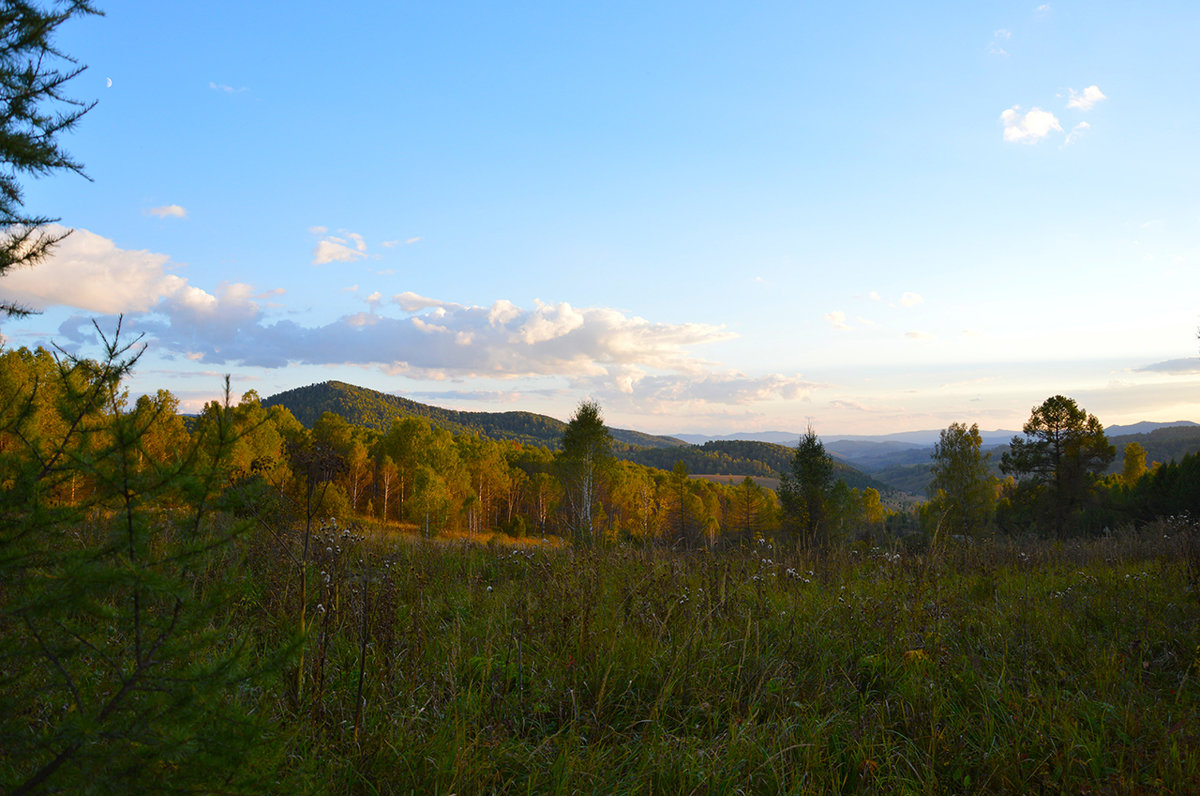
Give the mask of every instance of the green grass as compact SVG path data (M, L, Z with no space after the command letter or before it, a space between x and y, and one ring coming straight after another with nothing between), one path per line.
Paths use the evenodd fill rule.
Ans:
M297 703L283 685L263 700L288 738L290 765L279 776L290 787L351 793L629 792L692 793L1189 793L1200 792L1200 658L1200 606L1188 565L1186 534L1157 528L1140 535L1068 544L996 542L917 558L863 548L810 559L764 545L753 551L719 554L435 544L335 531L322 535L313 569L305 690ZM285 634L293 629L299 596L266 541L257 559L263 600L246 618ZM356 700L361 663L363 701Z

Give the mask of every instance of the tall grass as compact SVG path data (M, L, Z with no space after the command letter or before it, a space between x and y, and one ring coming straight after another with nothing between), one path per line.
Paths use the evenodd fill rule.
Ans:
M319 605L308 638L310 666L302 705L267 694L266 705L290 734L291 767L279 776L292 787L350 793L610 792L753 793L1079 793L1200 792L1200 605L1188 558L1200 530L1188 519L1097 540L1061 543L1006 541L945 548L918 556L862 547L810 558L770 541L746 551L715 553L431 543L327 526L316 537L311 605ZM286 634L296 603L294 576L263 539L254 560L263 600L244 618Z

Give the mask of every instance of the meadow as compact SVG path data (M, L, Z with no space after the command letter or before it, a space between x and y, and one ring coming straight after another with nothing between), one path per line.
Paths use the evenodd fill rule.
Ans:
M369 529L322 528L314 544L320 586L311 594L305 682L298 702L284 685L260 695L284 741L275 784L290 789L352 793L525 793L622 792L695 793L1192 793L1200 791L1200 629L1197 593L1200 529L1191 519L1175 517L1137 532L1079 541L1006 540L940 547L915 555L861 545L818 556L800 555L783 538L721 553L622 548L591 550L530 544L423 541ZM262 539L249 560L260 592L244 621L281 634L294 623L298 600L292 576Z
M939 531L844 536L804 546L798 533L776 527L680 547L669 535L565 537L551 532L509 537L483 521L434 524L385 520L389 511L332 514L323 498L356 472L296 423L275 428L257 401L210 406L189 432L167 392L129 405L120 383L131 365L115 346L106 361L57 361L44 352L8 352L0 443L0 792L403 793L1197 793L1200 785L1200 522L1184 513L1089 536L951 535ZM1152 478L1168 495L1191 495L1183 468L1164 467ZM432 440L479 449L478 440L433 434ZM685 467L660 482L690 490Z

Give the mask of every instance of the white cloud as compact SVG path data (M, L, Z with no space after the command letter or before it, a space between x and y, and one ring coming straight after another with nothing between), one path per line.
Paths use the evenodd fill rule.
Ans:
M1051 4L1039 4L1035 9L1035 13L1040 16L1048 15L1052 10Z
M398 240L388 240L381 242L381 246L385 248L392 248L398 245L401 242Z
M1085 121L1074 126L1065 139L1063 146L1067 146L1075 142L1081 136L1091 129L1091 125Z
M1070 98L1066 107L1086 111L1091 110L1098 102L1107 98L1096 85L1092 85L1079 92L1070 88Z
M326 236L313 248L313 265L321 265L333 262L355 262L366 258L368 246L361 234L344 230L339 230L339 235L329 235L327 228L320 226L309 227L310 234Z
M554 376L614 383L632 369L693 376L710 371L711 365L688 352L695 346L731 339L734 335L717 326L696 323L664 324L628 316L611 308L576 308L564 303L519 308L509 302L498 302L489 307L459 305L407 293L395 299L399 305L420 313L399 318L361 312L319 327L303 327L290 320L267 322L247 285L223 285L215 296L198 291L171 296L154 307L154 314L130 320L130 326L155 338L157 345L180 355L202 352L204 362L215 364L237 363L262 367L282 367L292 363L378 365L389 372L423 378ZM75 340L79 332L63 331Z
M235 88L229 85L215 83L217 82L210 81L209 85L210 89L229 94L243 92L248 89L245 87Z
M873 301L881 301L882 299L881 295L876 291L873 290L868 294L868 298Z
M928 332L916 330L905 332L905 336L912 339L931 339L935 336Z
M1063 128L1056 117L1051 113L1035 107L1023 115L1019 111L1019 106L1014 106L1002 113L1000 117L1004 124L1004 140L1011 142L1035 143L1053 131L1063 132Z
M804 399L817 386L794 375L750 375L723 370L698 356L695 348L735 337L722 327L703 323L658 323L610 308L539 302L524 308L504 299L487 306L470 306L405 292L386 300L376 291L365 297L370 311L350 314L316 327L269 315L260 299L279 294L243 283L223 283L210 293L167 271L170 259L164 254L119 249L112 241L82 229L66 238L47 262L37 268L18 270L0 281L6 298L43 307L56 304L84 311L59 327L65 342L85 342L92 335L90 314L126 314L125 329L134 334L142 333L161 355L213 366L236 364L274 369L295 364L376 366L395 374L428 379L550 377L595 387L595 393L618 395L656 409L740 406L761 401ZM405 312L399 318L378 314L387 305Z
M406 291L393 297L393 301L406 312L413 313L418 312L425 309L443 306L444 302L435 299L424 297L410 291Z
M902 294L899 302L901 306L908 308L924 303L923 297L918 294L911 292L906 292Z
M412 237L405 240L405 243L409 245L414 244L422 240L422 237L416 236L417 237Z
M844 311L832 311L823 315L823 319L827 321L835 330L842 331L848 330L852 328L846 323L846 315Z
M6 299L40 310L53 305L67 306L90 312L111 314L147 311L163 298L178 293L186 288L187 280L165 271L169 256L142 250L122 250L108 239L84 229L77 229L56 245L47 259L36 267L11 270L0 282L0 292ZM47 234L56 235L66 233L66 228L52 223L46 227Z
M361 252L348 248L344 242L340 242L336 239L321 240L314 248L312 265L321 265L333 262L354 262L364 257Z
M179 205L175 204L149 208L146 212L150 215L160 218L167 218L171 217L180 218L187 218L187 213L186 209Z

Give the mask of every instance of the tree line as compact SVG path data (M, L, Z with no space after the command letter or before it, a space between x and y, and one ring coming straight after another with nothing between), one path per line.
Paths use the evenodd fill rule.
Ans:
M942 431L932 456L930 499L917 510L926 531L972 537L990 533L1034 533L1055 538L1094 534L1168 515L1200 513L1200 456L1193 454L1162 464L1148 465L1146 449L1136 440L1125 445L1122 472L1105 474L1117 455L1099 420L1066 396L1054 395L1032 409L1030 417L999 461L1002 478L993 477L989 453L984 453L978 426L955 423Z
M737 483L721 484L695 478L681 458L670 469L649 467L617 458L611 434L596 403L583 402L565 428L558 449L446 430L418 417L397 417L385 432L357 426L328 411L307 428L282 406L266 406L252 390L235 403L209 402L198 415L186 419L178 413L178 401L168 390L132 400L122 392L109 411L144 418L145 432L138 454L139 468L170 467L199 440L211 439L215 425L229 423L231 440L222 469L223 500L231 507L277 525L303 523L326 517L366 520L427 535L504 533L514 537L556 536L586 545L623 541L683 547L713 546L798 527L795 506L782 486L778 496L748 477ZM5 392L26 402L42 433L52 434L59 362L48 350L19 348L0 353ZM876 489L853 489L831 479L829 501L822 511L822 522L835 528L835 536L881 529L885 514ZM77 476L61 487L55 498L69 504L84 501L96 486ZM18 439L0 434L0 453L20 443Z

